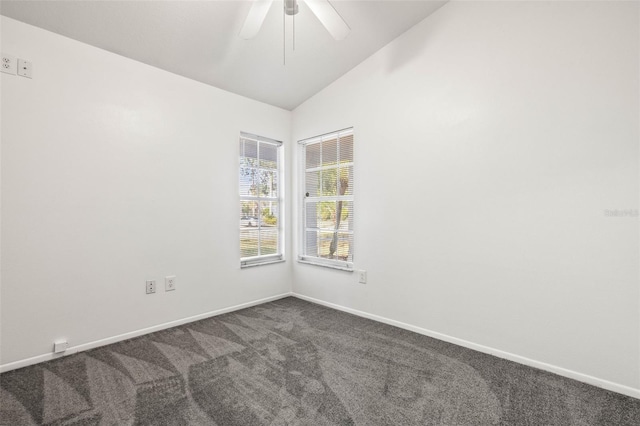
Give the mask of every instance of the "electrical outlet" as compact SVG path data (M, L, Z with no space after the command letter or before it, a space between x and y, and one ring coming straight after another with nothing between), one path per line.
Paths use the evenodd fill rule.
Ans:
M17 62L14 56L3 53L1 54L0 71L4 73L15 75L17 71Z
M155 293L156 291L156 281L154 280L147 280L146 283L146 293L148 294Z
M166 276L165 279L165 291L171 291L175 290L176 282L176 276Z
M364 284L368 283L367 282L367 272L364 270L360 270L359 273L359 283Z
M17 74L24 77L32 79L32 71L33 67L31 62L22 59L18 59L17 66Z

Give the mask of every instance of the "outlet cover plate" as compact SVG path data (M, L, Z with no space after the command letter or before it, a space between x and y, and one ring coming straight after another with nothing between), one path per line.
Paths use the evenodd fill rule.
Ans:
M66 351L68 347L68 342L66 341L58 341L54 342L54 353L61 353Z
M147 280L146 283L146 294L151 294L156 292L156 281L154 280Z
M17 71L17 60L14 56L3 53L1 55L0 67L0 71L7 74L16 75Z
M20 76L32 79L32 71L33 67L31 62L22 59L18 59L17 66L17 74Z
M174 291L176 288L176 276L166 276L165 279L165 291Z

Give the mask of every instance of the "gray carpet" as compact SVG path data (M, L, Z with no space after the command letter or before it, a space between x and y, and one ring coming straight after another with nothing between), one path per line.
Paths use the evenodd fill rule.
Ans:
M478 425L640 425L640 401L558 376L379 323L292 298L288 298L159 332L0 375L0 424L13 426L40 424L63 425Z

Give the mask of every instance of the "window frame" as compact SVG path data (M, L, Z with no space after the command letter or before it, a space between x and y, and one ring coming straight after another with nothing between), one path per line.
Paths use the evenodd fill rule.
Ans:
M240 207L239 229L240 257L240 268L244 268L269 264L285 262L285 234L284 219L285 208L284 175L284 142L246 132L240 132L240 136L238 141L240 149L244 141L255 141L257 145L256 158L258 161L257 167L251 167L259 170L275 170L277 173L277 197L264 197L259 194L255 196L242 195L241 170L243 166L242 159L247 158L244 154L244 151L238 155L237 183L239 196L237 206ZM240 223L242 216L242 205L243 201L255 202L259 203L265 199L277 202L278 206L277 225L275 228L277 231L277 244L276 253L272 254L242 257L242 226ZM277 165L275 169L261 168L259 163L260 157L259 150L260 144L268 144L276 147L277 157ZM260 233L262 227L261 220L261 212L258 212L257 225L258 237Z
M296 260L300 263L314 265L351 272L354 272L354 259L355 233L352 227L346 232L352 236L350 247L350 260L344 260L330 259L317 256L313 256L306 253L307 247L307 202L315 202L308 198L316 199L315 203L324 197L306 197L306 175L307 171L306 162L307 147L312 144L319 143L330 140L334 138L339 139L350 135L353 139L353 151L355 151L355 136L353 127L348 127L343 129L315 136L298 141L299 157L299 187L300 194L298 219L300 223L298 227L299 231L299 253ZM327 197L351 203L352 216L355 202L354 179L355 181L355 155L352 151L352 158L349 165L353 171L352 182L350 182L351 190L351 195L341 195ZM320 165L320 169L325 170L334 169L339 167L333 166L324 166ZM353 216L349 220L354 221Z

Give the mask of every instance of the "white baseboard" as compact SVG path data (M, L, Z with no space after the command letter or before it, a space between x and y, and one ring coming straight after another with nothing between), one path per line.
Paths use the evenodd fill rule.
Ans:
M581 373L514 354L475 343L426 329L376 315L324 301L300 294L294 293L291 295L300 299L373 320L397 327L440 340L477 351L553 373L611 391L626 395L635 398L640 399L640 389L636 389L628 386L616 383Z
M0 373L24 367L114 343L158 331L196 321L292 296L314 303L394 326L457 345L546 371L635 398L640 399L640 390L574 371L475 343L430 330L354 309L295 293L290 292L208 312L146 328L71 347L62 354L49 353L5 364L0 365Z
M291 292L278 295L208 312L185 318L153 326L114 336L70 347L62 354L49 353L5 364L0 365L0 373L47 361L102 346L129 339L154 332L207 318L227 313L292 296Z

